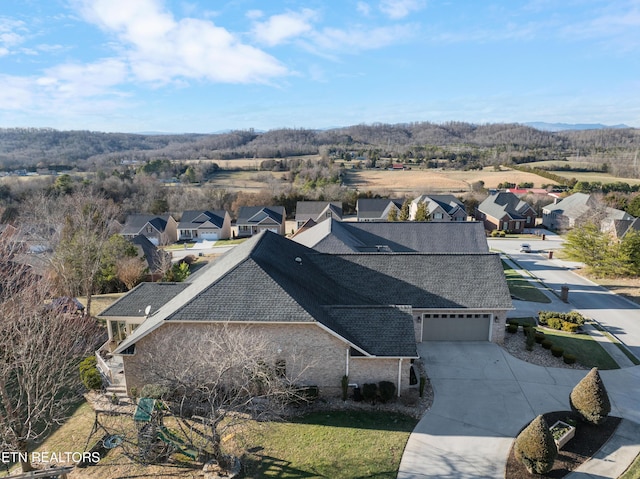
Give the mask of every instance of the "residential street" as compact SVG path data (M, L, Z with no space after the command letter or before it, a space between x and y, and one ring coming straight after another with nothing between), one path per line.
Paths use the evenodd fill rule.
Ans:
M505 252L524 269L529 271L537 277L546 285L559 294L563 285L569 286L569 301L572 306L588 317L594 318L611 333L627 346L636 357L640 358L640 307L579 276L571 271L575 263L554 259L548 259L547 251L560 249L561 245L561 239L554 235L549 235L545 241L538 239L531 240L515 239L488 239L489 245L492 250ZM520 243L530 243L532 253L520 253Z

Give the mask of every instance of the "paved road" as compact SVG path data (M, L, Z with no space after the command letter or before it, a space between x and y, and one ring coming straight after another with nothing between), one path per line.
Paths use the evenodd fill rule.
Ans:
M593 318L626 345L636 357L640 358L640 307L621 297L614 294L570 271L578 264L554 259L548 259L547 251L561 248L562 241L555 235L544 241L540 240L490 239L489 244L491 249L501 251L506 253L522 267L541 279L547 286L559 293L563 285L567 285L569 289L569 303L586 316ZM524 241L531 245L532 253L519 253L519 246Z

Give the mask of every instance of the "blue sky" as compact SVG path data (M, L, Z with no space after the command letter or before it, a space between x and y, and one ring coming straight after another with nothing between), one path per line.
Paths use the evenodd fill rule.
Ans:
M543 121L547 122L625 124L640 128L640 0L311 0L301 1L257 0L1 0L0 5L0 127L43 127L130 132L213 132L230 129L322 128L374 122L395 123L419 121L516 122Z

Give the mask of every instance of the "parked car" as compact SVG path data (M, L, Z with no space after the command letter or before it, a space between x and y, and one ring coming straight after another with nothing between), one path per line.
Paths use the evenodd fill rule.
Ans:
M527 253L531 253L532 250L531 249L530 245L527 243L522 243L520 246L520 252Z

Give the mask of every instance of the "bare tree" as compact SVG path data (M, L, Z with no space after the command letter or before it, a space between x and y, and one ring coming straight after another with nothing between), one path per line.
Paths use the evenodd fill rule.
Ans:
M87 188L63 197L41 196L29 206L30 212L25 219L25 225L32 233L37 231L37 236L53 253L50 257L50 265L52 280L59 294L72 296L83 295L86 299L86 314L91 315L91 300L99 284L99 274L108 248L114 222L120 211L116 204Z
M143 259L138 257L124 257L117 260L116 265L117 276L119 280L123 282L128 290L130 290L143 280L147 268L146 267Z
M225 454L221 447L221 439L229 429L236 428L238 424L251 418L275 418L282 414L292 402L307 400L306 391L296 386L307 366L295 355L290 355L285 359L272 341L258 331L248 326L223 323L216 323L194 329L189 325L172 326L175 330L148 343L145 349L136 352L136 367L147 372L146 381L166 391L163 397L167 412L175 417L180 428L182 440L204 460L215 458L221 464L225 462ZM149 387L144 386L142 393Z
M33 272L31 268L17 262L15 244L7 241L1 241L0 247L0 449L20 452L23 473L33 469L28 454L31 442L44 436L52 426L65 419L71 402L76 401L79 384L78 364L101 340L101 329L93 319L76 313L66 312L45 304L50 289L47 281Z

